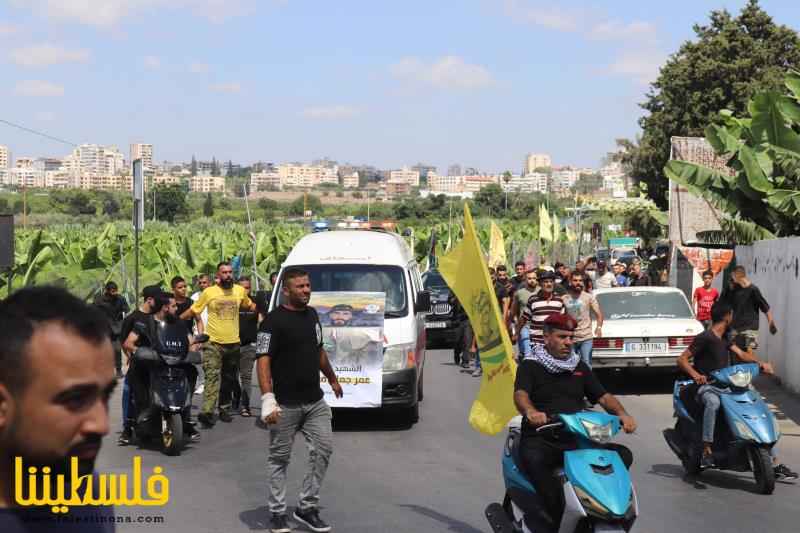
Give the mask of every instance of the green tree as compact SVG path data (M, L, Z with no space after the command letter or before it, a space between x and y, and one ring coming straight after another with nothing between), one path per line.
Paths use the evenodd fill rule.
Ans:
M192 155L191 163L190 168L190 172L193 177L197 175L197 171L198 167L196 159L194 155Z
M603 179L601 175L597 174L581 174L576 182L573 189L580 194L589 194L600 190L603 185Z
M203 205L203 216L208 217L212 217L214 214L214 206L212 194L209 192L207 195Z
M628 215L627 225L629 229L635 232L637 236L641 237L645 246L651 246L659 238L663 235L667 220L666 214L654 209L646 207L637 207Z
M739 115L746 111L747 102L755 93L780 87L786 68L800 66L800 39L794 30L786 26L776 24L755 0L750 0L736 18L725 10L711 12L708 25L694 25L695 40L685 42L661 69L659 77L652 85L642 106L648 113L638 121L643 131L641 141L629 157L632 164L632 176L637 183L660 208L666 209L668 182L663 170L670 154L670 137L675 136L702 136L705 128L722 108Z
M178 184L159 184L155 186L155 211L157 220L169 222L173 222L177 219L187 216L190 212L187 194L182 186ZM153 194L147 194L145 204L145 213L153 213L153 208L152 204L153 198Z
M212 164L211 175L217 177L215 176L220 176L220 173L221 174L219 165L215 157L212 157Z
M114 217L118 214L121 208L119 203L113 195L109 194L103 199L102 213L109 216Z
M359 191L355 191L352 193L352 197L357 199L361 199L363 198L363 194Z
M504 207L505 199L504 193L500 185L493 183L481 188L474 196L474 203L486 213L501 213Z
M0 198L0 214L7 214L9 210L9 204L7 199L5 198Z
M226 198L222 198L219 203L220 210L221 209L228 211L232 208L230 201Z
M289 207L289 215L304 215L304 206L315 215L321 214L323 210L321 199L315 195L309 194L305 200L303 195L300 196L291 203Z

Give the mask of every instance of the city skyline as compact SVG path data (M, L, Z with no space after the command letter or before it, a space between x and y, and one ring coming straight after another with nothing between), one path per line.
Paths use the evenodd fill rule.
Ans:
M299 0L253 1L186 0L173 7L165 1L35 0L28 2L4 2L0 8L0 67L6 71L0 93L13 105L0 117L75 143L98 143L126 149L131 143L153 143L155 161L188 161L192 156L223 161L311 161L327 155L342 162L396 169L422 162L437 166L442 175L452 163L489 172L520 171L525 153L550 153L554 164L596 167L618 137L634 137L641 111L637 106L665 58L693 35L692 23L706 24L710 10L724 7L736 13L746 0L644 5L622 1L599 9L577 1L557 6L532 0L475 0L453 5L408 2L401 5L361 5L354 2L312 3ZM62 157L70 148L0 124L0 144L9 146L14 156ZM800 27L800 14L784 1L760 2L778 23Z

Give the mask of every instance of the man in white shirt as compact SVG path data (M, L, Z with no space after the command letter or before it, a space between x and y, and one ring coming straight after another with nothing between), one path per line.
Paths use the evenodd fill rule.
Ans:
M193 302L196 302L204 290L210 286L210 277L206 274L200 274L197 279L198 291L192 294L190 298ZM198 375L196 388L194 392L196 394L203 394L204 390L204 376L201 365L194 365L198 371ZM204 330L207 325L208 317L208 311L206 307L202 312L199 320L203 323ZM201 332L195 331L194 333L203 333Z
M594 283L595 288L609 288L618 286L615 276L610 272L608 271L606 262L601 260L597 262L597 272L596 279Z

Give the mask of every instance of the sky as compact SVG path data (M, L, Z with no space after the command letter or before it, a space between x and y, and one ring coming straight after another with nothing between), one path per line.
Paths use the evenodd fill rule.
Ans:
M666 58L693 35L692 24L707 22L710 10L725 8L737 13L746 0L601 1L463 0L0 0L0 118L75 143L117 145L127 157L131 142L153 143L155 160L230 159L237 163L307 161L323 157L387 169L423 162L436 165L443 174L452 162L490 172L519 171L528 152L550 154L555 165L599 166L602 157L614 147L614 138L636 136L643 98ZM14 156L65 156L72 147L0 124L0 144L9 146ZM800 30L800 13L795 0L762 0L761 5L778 22Z

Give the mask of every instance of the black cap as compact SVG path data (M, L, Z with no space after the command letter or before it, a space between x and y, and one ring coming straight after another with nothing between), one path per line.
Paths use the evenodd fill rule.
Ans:
M548 279L556 280L556 276L554 272L547 270L539 271L538 278L540 281Z
M143 288L142 295L143 299L153 298L158 299L163 292L159 285L151 285Z

